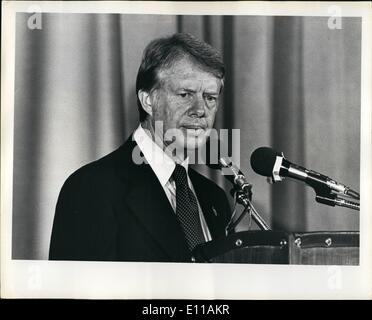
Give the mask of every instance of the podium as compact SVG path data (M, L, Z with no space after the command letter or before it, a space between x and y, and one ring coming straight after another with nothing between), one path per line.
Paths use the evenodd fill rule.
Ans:
M194 251L195 262L234 263L259 264L288 264L311 265L359 265L359 232L353 231L345 231L329 232L325 231L309 232L295 232L291 233L278 231L245 231L232 234L224 238L220 238L197 246Z

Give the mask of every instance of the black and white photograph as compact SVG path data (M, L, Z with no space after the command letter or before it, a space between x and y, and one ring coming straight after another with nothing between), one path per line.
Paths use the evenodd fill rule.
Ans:
M6 21L2 44L2 121L1 262L3 295L11 297L124 298L276 298L282 296L301 299L308 291L312 298L349 297L368 297L372 284L362 278L371 266L370 248L371 118L370 84L371 78L371 7L362 3L324 3L315 5L279 3L171 3L88 2L8 2L3 3ZM200 287L192 285L191 279L198 281Z

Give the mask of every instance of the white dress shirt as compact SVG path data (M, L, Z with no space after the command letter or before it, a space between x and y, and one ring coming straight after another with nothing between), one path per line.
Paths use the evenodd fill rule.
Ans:
M144 130L140 124L139 126L135 131L133 135L134 139L142 152L147 162L151 167L158 179L175 213L176 211L176 187L175 182L172 177L172 175L176 165L173 159L172 159L160 148ZM212 240L211 236L198 200L199 216L205 240L208 241ZM181 164L186 170L188 173L188 157ZM189 186L194 193L196 198L197 197L189 177L187 174Z

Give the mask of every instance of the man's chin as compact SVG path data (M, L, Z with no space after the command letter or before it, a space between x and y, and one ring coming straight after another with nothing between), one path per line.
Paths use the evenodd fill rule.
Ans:
M173 141L173 143L167 146L169 148L173 150L183 151L188 150L195 150L201 148L205 145L207 140L207 136L199 136L197 137L190 137L183 139L178 140L180 141Z
M194 150L203 147L205 144L207 139L207 135L203 135L192 137L188 137L185 142L185 148L188 150Z
M187 151L192 152L192 153L196 150L202 148L206 143L208 136L209 130L187 130L187 132L183 131L180 135L180 131L176 132L179 134L171 136L173 138L172 142L167 144L168 152L170 152L174 155L178 156L178 154L182 154L187 157Z
M186 132L185 138L186 144L191 146L192 145L201 146L205 143L210 132L211 131L207 129L203 129L199 128L201 129L188 129Z

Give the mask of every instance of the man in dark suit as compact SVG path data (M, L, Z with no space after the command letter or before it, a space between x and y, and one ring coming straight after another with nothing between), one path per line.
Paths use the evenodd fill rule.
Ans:
M153 40L145 49L137 77L136 89L141 123L132 135L119 149L104 157L79 169L69 177L63 186L58 199L52 233L49 258L53 260L128 261L169 262L193 262L192 251L198 244L225 236L225 228L230 218L230 208L224 191L215 184L189 167L188 151L204 146L213 125L224 81L224 65L218 52L207 44L188 34L176 34L170 37Z

